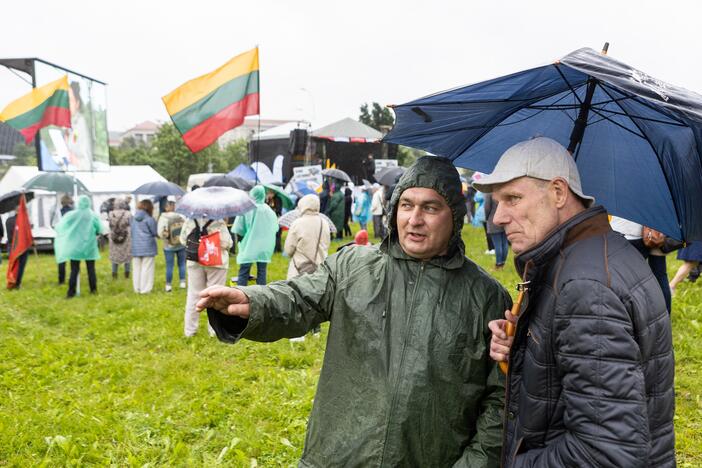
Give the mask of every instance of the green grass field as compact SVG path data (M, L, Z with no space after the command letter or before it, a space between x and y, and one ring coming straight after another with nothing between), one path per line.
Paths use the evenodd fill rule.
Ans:
M164 293L164 256L157 256L155 291L147 296L133 294L130 280L113 280L105 251L98 264L98 296L87 295L87 276L82 274L83 296L65 300L66 286L58 286L56 268L51 255L30 256L21 291L0 291L0 466L64 466L87 465L140 466L294 466L300 454L325 346L326 326L320 338L308 337L304 343L281 342L266 344L243 342L231 347L207 336L203 316L198 336L186 340L182 333L185 290ZM678 463L682 467L702 466L702 365L700 305L702 301L702 284L682 283L674 300L673 328L676 357L676 428ZM468 256L489 270L495 258L485 254L483 232L466 226L464 233ZM269 270L268 281L284 279L288 260L276 254ZM509 257L508 268L495 274L511 292L517 279ZM671 259L668 272L672 275L680 263ZM3 283L7 266L6 256L0 269ZM232 258L229 276L237 274Z

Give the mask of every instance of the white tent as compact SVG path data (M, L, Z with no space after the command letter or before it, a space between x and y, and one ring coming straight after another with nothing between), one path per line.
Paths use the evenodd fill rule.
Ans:
M101 204L109 198L130 195L139 186L148 182L163 181L167 180L147 164L138 166L111 166L109 171L99 172L79 172L75 173L77 179L81 181L91 193L94 211L98 211ZM62 194L40 191L35 191L35 199L28 203L28 209L33 229L33 233L37 239L54 237L52 227L58 220L56 213L59 207L59 198ZM36 166L11 166L8 171L0 181L0 194L20 189L22 185L39 173Z

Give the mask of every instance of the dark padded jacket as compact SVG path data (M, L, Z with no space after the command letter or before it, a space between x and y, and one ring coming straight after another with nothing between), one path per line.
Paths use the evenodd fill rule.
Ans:
M505 443L503 451L503 465L507 467L675 467L674 436L674 362L670 321L660 287L641 255L621 235L611 231L604 208L595 207L582 212L554 230L543 242L516 258L517 269L525 280L531 281L527 299L523 304L511 353L505 417Z
M357 246L327 257L316 272L266 286L241 287L250 300L250 318L245 320L208 310L209 320L221 341L235 342L242 338L263 342L302 335L324 320L330 322L327 346L299 467L498 467L501 445L504 380L496 364L489 357L489 321L502 317L511 300L500 285L466 257L460 235L465 209L455 168L443 158L422 158L406 172L392 197L393 221L400 193L408 187L429 187L442 194L452 208L454 227L449 254L422 261L409 257L399 245L395 222L391 223L390 234L380 248Z

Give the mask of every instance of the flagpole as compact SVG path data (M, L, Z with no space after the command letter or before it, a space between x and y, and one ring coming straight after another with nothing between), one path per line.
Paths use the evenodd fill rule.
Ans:
M258 98L259 102L257 130L257 139L255 155L255 162L258 163L259 156L260 146L261 110L260 87L260 60L259 63L259 72L258 70L259 78L259 93ZM256 174L255 181L257 185L259 183L257 170L255 172ZM257 54L260 57L259 51L260 52L259 46L260 45L256 44ZM258 164L257 165L258 170Z

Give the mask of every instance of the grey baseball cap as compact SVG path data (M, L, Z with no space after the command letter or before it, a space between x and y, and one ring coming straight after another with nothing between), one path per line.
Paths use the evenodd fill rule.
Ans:
M560 177L568 183L570 189L583 200L587 207L591 206L595 201L594 197L585 195L582 190L578 168L572 155L560 144L554 140L546 137L538 137L515 144L505 151L499 160L493 172L472 183L474 187L481 192L488 193L493 191L495 185L502 184L524 176L549 181Z

